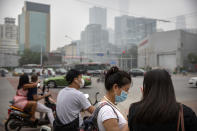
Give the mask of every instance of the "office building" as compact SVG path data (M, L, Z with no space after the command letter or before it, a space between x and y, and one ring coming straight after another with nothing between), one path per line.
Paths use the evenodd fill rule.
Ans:
M100 26L104 29L106 29L107 25L107 10L104 8L96 7L92 7L94 8L90 8L89 11L89 24L97 24L102 25Z
M8 17L4 19L4 24L0 24L0 53L3 54L17 54L18 50L17 35L18 28L16 24L15 23L15 18L8 18Z
M25 49L29 49L36 52L41 52L41 50L44 52L49 52L50 50L50 5L43 4L25 1L24 6L22 10L22 13L18 16L19 30L19 47L21 52Z

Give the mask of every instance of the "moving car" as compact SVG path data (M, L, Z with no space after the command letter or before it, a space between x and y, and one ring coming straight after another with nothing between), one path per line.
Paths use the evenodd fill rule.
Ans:
M138 76L144 76L145 75L145 71L142 69L131 69L129 72L129 74L133 76L133 77Z
M48 76L52 76L55 77L56 75L55 70L54 72L53 68L47 68L48 74Z
M197 87L197 77L191 77L189 81L189 85L192 87Z
M31 75L32 73L32 69L25 69L24 67L23 72L26 74Z
M67 86L68 84L68 83L65 78L65 76L56 76L58 77L53 77L47 78L44 80L44 84L51 88L51 87L54 88L58 87L59 86ZM85 83L84 87L85 86L87 86L91 85L91 78L92 77L88 76L83 75L82 78L84 79Z
M67 72L68 71L63 68L59 68L57 69L56 70L56 74L65 75Z
M15 76L19 76L23 74L23 69L21 68L15 68L12 75Z

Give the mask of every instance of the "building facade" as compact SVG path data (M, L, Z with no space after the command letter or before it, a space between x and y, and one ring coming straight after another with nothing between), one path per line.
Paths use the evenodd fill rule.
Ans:
M11 54L9 53L7 54L3 53L2 55L0 52L0 67L15 67L19 66L19 62L18 62L20 58L21 57L15 54Z
M108 28L109 40L109 41L111 44L115 44L115 37L114 30L110 28Z
M119 4L118 2L120 13L120 15L124 15L129 13L130 5L130 0L118 0Z
M184 15L180 15L182 16L177 16L176 19L176 29L186 29L186 20Z
M141 42L139 43L138 48L138 66L139 68L146 67L160 67L168 69L172 71L174 71L176 67L186 67L187 69L192 68L194 68L190 64L188 60L188 54L193 53L197 55L197 35L180 30L175 30L173 31L159 32L155 33L150 36L146 38Z
M23 52L24 49L29 49L36 52L40 52L41 50L44 52L49 52L50 50L50 5L40 4L41 3L36 3L25 1L24 6L22 10L22 13L18 16L19 30L19 40L18 38L19 43L19 47L21 52Z
M127 45L133 45L139 43L142 39L151 34L155 32L156 32L156 20L152 19L145 18L141 18L124 15L125 16L115 17L115 44L118 46L122 45L120 46L127 48Z
M113 60L111 59L117 59L117 57L115 57L117 54L117 52L120 52L116 46L109 43L109 37L108 30L102 29L101 25L97 24L89 24L81 34L80 47L80 56L84 57L90 60L90 61L99 62L109 62Z
M89 24L91 25L87 25L87 26L83 32L81 34L81 47L82 45L81 51L82 55L84 53L88 55L94 55L92 54L103 52L104 48L105 50L105 45L108 44L109 40L109 38L108 31L103 29L102 29L101 25L97 24Z
M104 8L96 7L92 7L94 8L90 8L89 11L89 24L97 24L102 25L100 26L104 29L106 29L107 25L107 10Z
M3 54L16 54L18 53L18 49L17 34L18 28L16 24L15 23L15 18L8 18L8 17L4 19L4 24L0 24L0 53Z

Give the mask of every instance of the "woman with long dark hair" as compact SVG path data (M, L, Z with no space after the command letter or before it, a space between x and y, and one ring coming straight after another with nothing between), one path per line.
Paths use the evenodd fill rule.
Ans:
M31 115L31 116L30 120L35 121L35 112L37 104L35 101L28 101L27 98L28 88L36 88L38 83L33 83L33 84L29 82L29 78L27 74L22 74L24 75L21 75L19 79L19 83L17 89L16 96L14 98L14 103L13 105L19 108L25 110L23 111L28 111Z
M143 94L142 100L133 104L131 104L129 111L128 119L128 123L130 131L148 131L146 130L155 131L172 131L181 130L185 129L185 131L197 131L197 118L195 114L192 110L192 109L188 107L177 102L176 99L173 84L171 78L171 77L167 71L163 69L157 69L147 72L144 78L142 94Z
M106 76L105 74L105 85L106 93L104 97L100 103L98 104L104 106L99 110L97 119L97 123L99 128L99 131L124 131L128 129L127 121L125 117L123 115L120 110L116 105L121 102L125 101L127 98L129 89L130 89L132 81L130 75L126 72L120 70L116 67L112 67L109 71L108 69Z

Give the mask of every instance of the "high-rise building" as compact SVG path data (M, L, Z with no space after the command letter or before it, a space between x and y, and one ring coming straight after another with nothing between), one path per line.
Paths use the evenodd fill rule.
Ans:
M125 16L116 17L115 20L115 44L118 46L124 47L128 47L130 44L131 46L136 44L148 35L152 34L152 33L156 32L156 21L155 19L141 18L131 16L123 15Z
M186 25L185 16L183 15L179 16L177 16L176 19L176 29L186 29Z
M80 52L80 56L85 57L90 60L94 61L95 62L110 62L111 58L113 59L114 55L118 55L116 54L119 50L114 46L115 45L109 44L109 37L108 30L103 29L102 30L101 25L97 24L89 24L91 25L87 25L86 29L81 33L81 39L79 44Z
M114 38L115 40L114 35L114 30L110 28L108 28L109 38L109 42L112 44L114 44Z
M81 52L84 52L85 54L89 54L89 55L101 52L103 52L104 49L106 44L108 44L109 40L108 32L107 30L103 30L101 27L101 25L97 24L91 24L86 27L85 32L84 30L81 34L81 43L84 43L80 45L82 46Z
M29 49L33 51L40 52L41 50L44 52L49 52L50 50L50 5L36 3L25 1L24 6L22 10L22 15L21 13L18 17L19 29L19 45L20 51L23 51L25 49Z
M89 24L97 24L101 25L103 29L106 29L107 23L107 10L104 8L96 7L92 7L94 8L90 8L89 11Z
M120 15L124 15L128 14L130 6L129 4L130 4L129 0L119 0L119 5Z
M18 28L16 24L15 23L15 18L10 18L6 17L4 20L4 24L0 24L0 53L7 54L7 53L10 54L17 54L18 50L17 36L17 32Z

